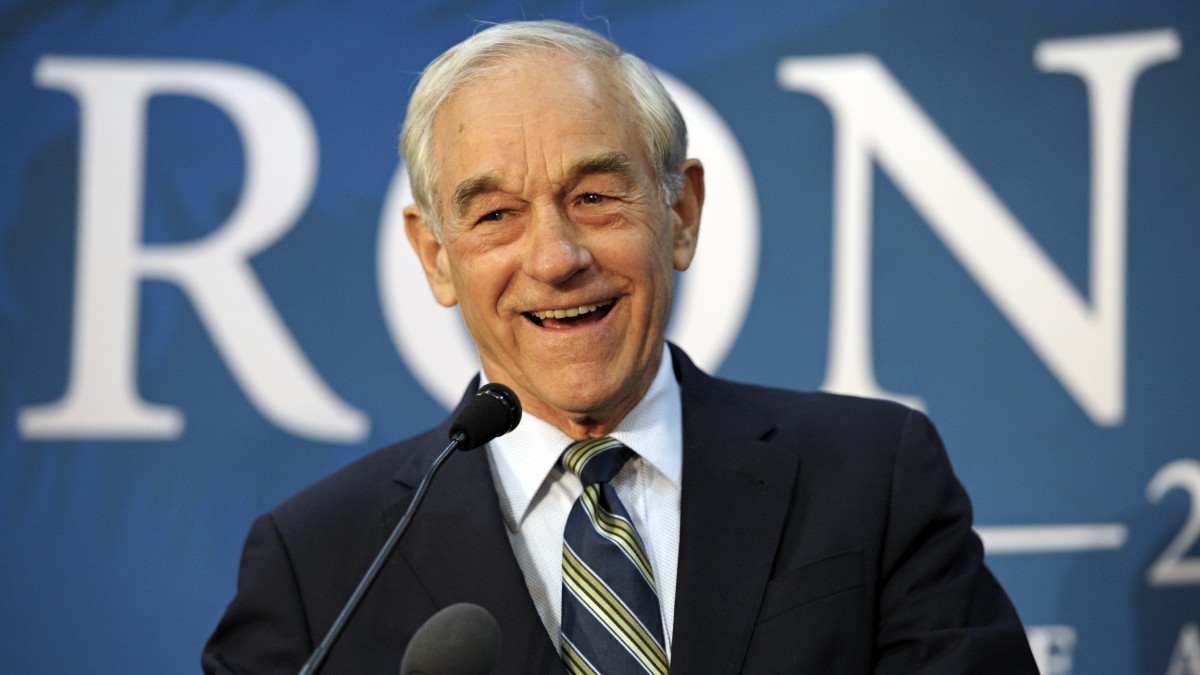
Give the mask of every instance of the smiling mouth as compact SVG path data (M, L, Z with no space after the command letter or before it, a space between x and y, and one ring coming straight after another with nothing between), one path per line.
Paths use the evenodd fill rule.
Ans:
M611 310L614 301L608 301L603 303L584 305L567 309L542 310L533 312L525 312L524 316L537 325L548 328L563 328L593 323L602 319Z

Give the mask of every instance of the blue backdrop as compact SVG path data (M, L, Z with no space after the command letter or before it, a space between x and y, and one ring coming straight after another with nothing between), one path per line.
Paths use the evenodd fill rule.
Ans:
M394 226L405 179L393 148L416 72L483 21L559 17L606 33L659 69L680 98L711 181L697 268L685 274L671 334L711 370L736 380L898 397L924 407L937 422L974 504L991 565L1017 603L1044 673L1200 673L1200 163L1200 4L1157 0L961 2L954 0L763 2L379 2L57 1L0 2L0 642L5 672L188 672L234 590L240 545L254 515L371 449L434 424L473 367L452 313L434 313Z

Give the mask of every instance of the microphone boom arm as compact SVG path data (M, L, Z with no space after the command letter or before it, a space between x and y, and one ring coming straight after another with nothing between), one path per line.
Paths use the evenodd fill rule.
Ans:
M362 598L373 583L410 523L428 488L437 472L449 457L466 439L466 433L459 431L452 435L450 443L438 456L420 483L408 508L387 539L342 610L319 645L297 675L314 675L323 663L329 650L360 603Z
M371 586L407 528L437 472L452 453L457 449L470 450L515 429L521 419L522 411L518 397L510 388L498 383L490 383L483 386L460 412L450 427L450 442L434 461L420 483L402 518L393 530L321 642L301 669L298 675L312 675L317 672L337 638Z

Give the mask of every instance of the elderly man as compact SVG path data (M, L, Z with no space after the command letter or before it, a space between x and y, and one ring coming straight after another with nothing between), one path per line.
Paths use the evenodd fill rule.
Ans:
M894 404L733 384L706 376L664 338L677 272L687 270L696 249L705 188L701 163L685 157L686 131L677 109L646 64L590 31L555 22L522 22L484 29L431 63L413 94L401 141L417 204L405 210L407 233L438 302L459 308L478 349L483 379L509 385L524 403L525 415L516 431L448 462L405 537L330 653L325 672L394 673L411 635L438 609L463 601L480 604L498 618L503 638L496 672L802 673L1036 673L1016 611L983 563L967 497L953 475L937 434L923 416ZM203 660L207 672L295 672L324 635L447 437L446 425L370 455L306 490L256 521L246 543L237 594L206 648Z

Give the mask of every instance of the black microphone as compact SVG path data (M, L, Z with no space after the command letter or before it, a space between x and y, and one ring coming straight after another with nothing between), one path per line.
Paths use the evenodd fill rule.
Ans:
M474 398L455 419L450 428L450 437L452 441L459 437L461 443L460 450L471 450L513 430L518 425L522 415L522 409L518 397L508 386L496 383L490 383L482 386Z
M490 383L483 386L453 421L450 431L450 443L435 460L423 478L403 516L392 532L321 642L300 671L298 675L314 675L323 663L329 650L342 631L410 523L434 476L455 449L469 450L484 444L496 437L514 430L521 418L521 407L518 397L510 388L498 383Z
M442 609L425 622L414 635L405 652L400 669L400 675L486 675L494 664L499 651L501 639L500 629L494 617L485 608L469 603L459 603Z

